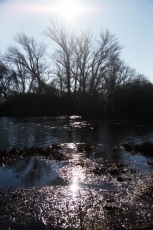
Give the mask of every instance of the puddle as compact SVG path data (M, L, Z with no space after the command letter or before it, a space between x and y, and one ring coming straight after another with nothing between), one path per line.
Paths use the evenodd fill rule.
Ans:
M108 191L113 190L116 188L117 188L117 186L112 184L107 183L101 184L94 184L90 183L92 184L86 184L80 183L75 186L81 187L94 188L92 189L104 190Z
M42 158L38 157L24 157L21 159L12 161L9 165L3 166L0 167L0 187L1 189L14 188L12 189L19 188L25 188L38 186L55 185L61 184L64 183L57 170L61 168L68 163L64 162L52 162Z

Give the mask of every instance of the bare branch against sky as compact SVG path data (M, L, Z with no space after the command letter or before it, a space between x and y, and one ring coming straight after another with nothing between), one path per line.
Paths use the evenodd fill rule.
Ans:
M8 46L13 45L13 36L18 33L22 32L37 39L39 42L43 41L47 43L51 46L51 44L48 39L43 36L42 33L50 23L50 18L53 18L66 24L71 26L75 32L80 32L90 28L94 35L96 35L102 30L104 31L108 29L111 33L116 35L120 43L124 48L122 52L122 57L128 65L134 68L139 72L146 75L153 83L153 47L152 43L153 39L153 22L152 18L153 6L153 0L123 0L83 0L85 1L77 0L59 0L55 1L51 0L38 1L32 0L23 1L19 0L14 1L8 0L0 0L0 26L1 30L0 43L0 49L1 53L5 52Z

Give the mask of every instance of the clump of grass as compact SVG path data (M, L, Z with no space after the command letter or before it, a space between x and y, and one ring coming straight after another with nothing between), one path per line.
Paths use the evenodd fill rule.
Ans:
M96 165L96 166L92 171L93 173L97 175L101 175L107 173L111 174L112 175L118 175L122 173L125 173L126 172L125 168L126 164L122 162L113 163L109 162L108 164L108 162L104 162L105 164L106 165L102 164Z
M137 144L133 142L126 142L122 144L122 147L128 152L132 154L139 153L140 153L144 154L148 156L152 156L153 154L153 143L149 141L146 141L140 144Z
M108 172L112 175L118 175L122 173L123 173L127 172L125 170L125 166L126 164L122 162L117 162L119 163L114 163L108 170Z
M61 149L60 145L52 144L53 145L46 148L39 147L37 146L33 146L30 148L17 149L15 146L10 150L7 151L6 149L0 149L0 161L2 162L3 160L16 159L23 156L43 156L47 157L52 160L57 160L59 161L67 159L67 156L59 150L61 150Z
M148 197L152 199L153 199L153 185L152 184L150 185L145 185L140 187L140 191L141 195L139 196L146 198L144 197Z
M78 144L77 147L77 151L84 154L86 157L89 157L93 151L94 149L95 148L91 145L87 143L81 143L83 144Z

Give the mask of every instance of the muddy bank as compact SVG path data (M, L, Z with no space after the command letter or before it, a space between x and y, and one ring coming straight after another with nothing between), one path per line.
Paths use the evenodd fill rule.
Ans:
M76 152L74 155L74 149L65 149L60 146L56 147L55 151L61 154L62 158L54 158L50 157L54 146L50 147L50 155L42 154L48 163L61 160L67 162L56 169L58 176L52 184L47 186L35 186L27 188L18 188L0 189L0 229L47 229L87 229L91 230L102 229L150 229L153 224L153 176L152 167L148 165L148 170L139 168L130 164L118 160L114 161L101 157L96 158L96 153L99 157L98 148L84 144L76 146ZM15 160L14 156L18 156L16 159L18 163L18 157L22 155L23 161L26 154L11 154L12 158L9 158L10 151L4 158L6 165L10 168L12 160ZM32 157L36 157L41 155L36 148ZM33 175L36 174L38 177L38 171L36 169L29 172ZM7 164L7 159L9 159L9 164ZM147 164L147 160L143 164Z

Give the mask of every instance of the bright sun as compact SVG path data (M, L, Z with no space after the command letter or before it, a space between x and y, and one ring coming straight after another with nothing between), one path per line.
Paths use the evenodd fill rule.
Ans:
M81 7L77 4L75 0L61 0L60 4L57 7L59 13L62 18L66 19L71 20L77 17L81 10Z

